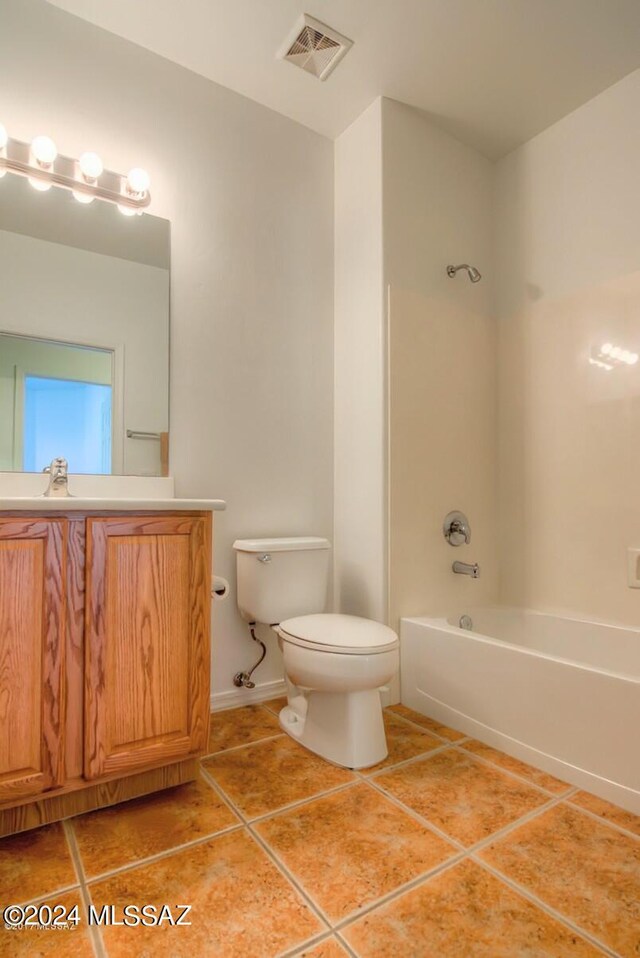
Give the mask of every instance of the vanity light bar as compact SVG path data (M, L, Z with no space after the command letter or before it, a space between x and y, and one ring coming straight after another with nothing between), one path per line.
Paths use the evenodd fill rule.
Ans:
M604 343L600 348L599 353L599 357L608 363L618 364L635 365L638 361L640 357L637 353L622 348L609 343Z
M142 212L150 204L149 177L145 171L135 167L125 176L103 168L100 158L94 153L85 153L77 160L58 153L54 141L45 136L38 136L30 144L9 137L4 126L0 123L0 178L8 171L27 177L34 188L45 191L54 185L71 191L79 202L90 203L96 198L116 204L122 212L131 215Z

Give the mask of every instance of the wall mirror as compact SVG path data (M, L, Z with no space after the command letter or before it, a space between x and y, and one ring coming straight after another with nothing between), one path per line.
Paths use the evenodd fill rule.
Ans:
M78 203L68 191L53 188L46 193L37 192L23 176L7 175L0 180L0 471L42 471L56 455L65 457L74 473L160 475L167 473L168 427L170 222L148 214L125 216L109 202Z

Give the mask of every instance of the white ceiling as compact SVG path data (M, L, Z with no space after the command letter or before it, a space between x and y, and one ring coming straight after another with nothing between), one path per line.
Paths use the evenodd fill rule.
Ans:
M443 127L492 158L505 154L640 66L640 0L48 0L54 4L269 107L331 138L340 134L379 94L398 99L428 113ZM325 83L274 56L303 11L323 21L352 39L355 45Z

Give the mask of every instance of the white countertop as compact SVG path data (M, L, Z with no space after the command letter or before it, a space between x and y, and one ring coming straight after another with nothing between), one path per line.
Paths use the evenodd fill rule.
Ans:
M226 503L220 499L175 498L174 479L170 477L95 476L70 474L68 480L69 497L43 497L48 485L48 477L40 473L12 473L0 472L0 511L42 512L101 511L118 512L147 511L220 511L226 509Z
M222 500L209 500L169 498L95 498L70 496L66 497L10 497L0 498L0 511L59 512L82 511L138 512L147 511L220 511L226 509L226 503Z

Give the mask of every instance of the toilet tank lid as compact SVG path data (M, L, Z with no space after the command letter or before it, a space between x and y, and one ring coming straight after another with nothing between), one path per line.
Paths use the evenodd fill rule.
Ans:
M238 539L233 544L233 548L237 551L253 553L284 551L293 551L323 549L330 549L330 543L328 539L317 537L283 537L279 538L249 539Z

